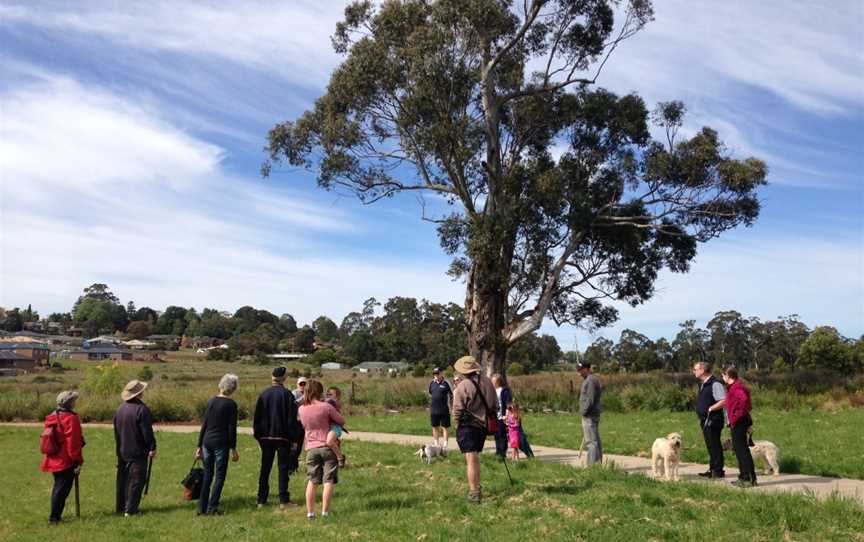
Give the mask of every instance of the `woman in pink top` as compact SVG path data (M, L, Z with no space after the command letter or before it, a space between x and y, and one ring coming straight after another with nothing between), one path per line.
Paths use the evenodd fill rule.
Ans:
M323 401L323 386L319 381L309 380L305 387L302 405L299 409L299 417L305 431L305 439L307 475L308 481L306 491L307 519L315 519L315 501L318 485L324 484L321 517L329 516L329 508L334 486L338 481L338 461L335 453L327 444L327 435L332 425L345 426L345 421L341 414L330 404Z

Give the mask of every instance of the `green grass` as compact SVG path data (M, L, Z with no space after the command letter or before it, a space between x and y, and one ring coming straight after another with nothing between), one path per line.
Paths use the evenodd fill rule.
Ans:
M756 439L772 441L780 447L781 472L785 472L864 479L864 460L861 431L864 426L864 409L846 409L835 412L762 410L754 412ZM681 432L684 440L684 461L707 463L708 456L694 413L656 412L607 413L601 417L600 432L604 450L608 453L649 456L654 439L675 431ZM523 423L531 443L562 448L578 449L582 439L581 420L577 414L540 414L526 413ZM350 417L348 427L352 430L431 435L428 414L423 411L407 411L400 414ZM726 454L727 465L736 465L732 452ZM836 449L860 452L856 453L835 453ZM731 437L727 428L722 435L724 439Z
M242 435L239 445L241 461L230 465L223 499L224 517L195 517L194 504L182 500L179 482L190 466L196 435L158 433L159 449L149 495L143 500L141 517L123 518L112 515L114 492L114 465L112 432L96 429L87 431L86 464L81 478L82 518L74 519L72 496L67 504L66 521L59 527L47 527L51 475L38 472L37 429L0 428L0 454L4 461L4 487L0 518L0 540L54 540L94 542L120 540L302 540L306 539L375 540L504 540L508 539L617 541L624 540L701 540L707 531L715 541L824 540L864 540L864 511L855 503L835 497L823 502L806 495L763 495L704 484L663 484L646 478L603 469L580 470L565 466L524 461L511 467L517 485L510 487L500 464L490 457L483 458L484 504L478 507L466 504L463 458L454 452L431 468L416 461L408 447L350 442L345 446L353 467L342 471L331 518L308 523L301 508L284 515L254 509L259 454L252 438ZM292 499L298 499L306 482L298 475L291 482Z

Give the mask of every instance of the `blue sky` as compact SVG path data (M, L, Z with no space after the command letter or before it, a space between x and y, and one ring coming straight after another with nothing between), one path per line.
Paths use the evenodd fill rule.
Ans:
M161 309L170 304L231 310L249 304L308 322L323 313L338 321L370 296L383 300L398 295L461 303L464 286L445 277L448 260L438 246L433 226L420 220L420 206L414 194L365 207L354 200L317 189L313 176L284 169L265 180L258 175L266 131L276 122L297 117L321 93L338 59L328 40L345 4L341 2L284 1L232 2L1 2L0 8L0 307L32 305L44 313L69 310L81 289L94 282L106 282L122 300ZM680 98L688 104L687 132L708 124L717 129L736 157L758 156L770 164L769 186L762 191L763 213L757 224L702 246L689 275L662 275L655 298L636 309L622 307L620 322L594 335L544 324L569 349L578 333L580 348L600 334L615 339L627 327L654 337L675 335L678 323L691 318L703 326L715 311L731 309L766 320L797 312L808 325L834 325L849 337L864 333L864 45L864 8L859 2L693 2L665 0L656 4L656 21L617 50L600 78L600 85L620 93L638 91L649 103Z

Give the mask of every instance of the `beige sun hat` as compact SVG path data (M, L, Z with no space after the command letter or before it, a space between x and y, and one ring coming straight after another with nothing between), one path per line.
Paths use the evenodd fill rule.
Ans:
M146 389L148 384L145 382L140 381L136 379L129 382L127 384L124 388L121 394L122 401L128 401L140 395Z
M463 356L454 363L454 368L456 372L467 375L468 374L479 372L481 371L481 367L474 357L470 356Z

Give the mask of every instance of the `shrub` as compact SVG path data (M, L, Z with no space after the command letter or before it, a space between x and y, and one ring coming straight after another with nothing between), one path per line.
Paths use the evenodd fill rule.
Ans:
M521 364L517 362L513 362L508 366L507 370L507 374L511 376L519 376L525 374L525 369Z
M105 362L88 368L86 372L86 376L81 388L88 393L95 396L104 397L115 395L120 393L124 384L124 378L119 364L115 362L111 363Z
M152 380L154 376L153 372L149 366L143 366L137 375L137 379L144 381L149 381L148 382Z

